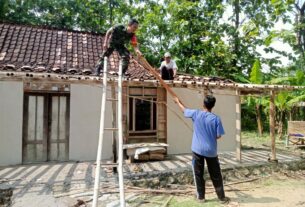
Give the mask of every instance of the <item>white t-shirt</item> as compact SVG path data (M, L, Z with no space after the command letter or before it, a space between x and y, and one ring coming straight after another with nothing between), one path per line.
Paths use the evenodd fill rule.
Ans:
M166 61L163 61L161 64L160 68L161 70L162 66L164 66L168 69L173 69L175 72L177 70L177 66L174 60L170 60L169 64L168 62L167 64Z

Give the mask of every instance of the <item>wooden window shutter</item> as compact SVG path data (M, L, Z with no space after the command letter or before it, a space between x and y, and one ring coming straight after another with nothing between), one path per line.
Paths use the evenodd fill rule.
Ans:
M166 108L167 96L166 91L164 88L158 87L157 90L157 99L158 103L157 110L157 134L158 142L165 143L167 143L167 106Z

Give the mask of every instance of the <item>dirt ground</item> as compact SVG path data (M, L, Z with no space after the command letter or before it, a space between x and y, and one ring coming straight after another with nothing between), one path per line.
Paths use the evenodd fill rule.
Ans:
M207 190L206 203L201 203L197 202L193 195L184 196L154 195L150 195L140 196L132 202L128 202L130 206L147 207L163 206L169 199L167 206L172 207L195 207L200 206L213 207L215 206L240 207L244 206L249 207L284 207L305 206L305 171L299 171L297 172L291 172L293 175L289 172L272 174L272 176L263 178L250 182L236 184L230 185L225 187L227 196L232 200L229 204L223 205L219 203L213 190L209 188ZM210 187L210 182L206 184Z

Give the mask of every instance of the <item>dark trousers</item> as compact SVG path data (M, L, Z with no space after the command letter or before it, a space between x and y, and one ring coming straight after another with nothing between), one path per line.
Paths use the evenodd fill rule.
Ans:
M115 50L117 51L122 59L122 68L123 74L127 71L130 58L130 53L126 47L122 46L110 46L102 55L102 56L98 62L96 69L96 74L99 75L101 70L104 70L102 69L103 65L104 57L109 57L113 52Z
M172 80L174 79L173 70L174 69L169 69L165 66L162 66L161 69L161 76L163 80Z
M221 199L225 198L222 175L221 172L220 165L218 157L212 157L212 158L199 155L193 152L192 166L194 175L195 183L197 191L197 198L200 199L204 199L205 197L205 190L204 169L204 161L206 161L209 174L211 179L217 195L219 199Z

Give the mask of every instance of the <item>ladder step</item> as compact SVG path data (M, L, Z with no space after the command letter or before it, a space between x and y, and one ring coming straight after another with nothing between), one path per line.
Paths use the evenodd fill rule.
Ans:
M118 163L102 163L101 166L104 167L117 167L118 165Z
M118 101L118 99L108 98L105 100L110 101Z
M114 131L118 130L118 128L103 128L106 130Z

